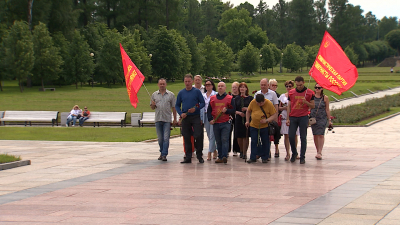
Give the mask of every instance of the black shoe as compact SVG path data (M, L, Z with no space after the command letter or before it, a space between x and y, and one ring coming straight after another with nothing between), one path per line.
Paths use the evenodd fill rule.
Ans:
M189 158L188 160L186 159L181 162L182 163L191 163L191 160Z
M268 160L266 159L262 159L262 163L268 163Z
M162 161L167 161L167 160L166 156L162 156L162 160L161 158Z
M257 161L255 160L249 159L248 158L247 163L255 163Z
M298 155L296 152L296 154L292 154L290 161L292 162L296 162L295 161Z
M158 159L158 160L162 160L162 156L161 153Z
M246 160L248 158L246 157L248 156L244 155L241 157Z
M222 159L225 164L227 164L227 159L228 158L224 157Z
M240 156L240 158L243 158L243 153L241 151Z
M305 164L305 159L303 158L300 159L300 164Z
M200 163L204 163L204 159L202 158L198 158L199 162Z

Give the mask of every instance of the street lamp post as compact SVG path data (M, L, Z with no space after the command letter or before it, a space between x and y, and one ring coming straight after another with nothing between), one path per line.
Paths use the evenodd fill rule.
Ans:
M92 74L92 89L94 86L94 74ZM94 53L92 53L94 52L90 53L90 55L93 59L94 56Z
M280 73L282 73L282 65L283 53L281 53L282 57L281 56L280 69Z
M258 55L260 56L260 73L261 75L262 64L262 60L261 62L262 56L262 54Z

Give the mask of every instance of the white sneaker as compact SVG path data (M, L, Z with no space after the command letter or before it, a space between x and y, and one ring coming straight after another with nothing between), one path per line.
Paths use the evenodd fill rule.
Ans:
M74 125L71 126L74 127Z
M68 127L68 124L65 124L66 127Z

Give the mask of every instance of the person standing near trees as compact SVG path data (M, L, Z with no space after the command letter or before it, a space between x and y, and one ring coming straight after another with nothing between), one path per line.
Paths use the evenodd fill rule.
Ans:
M301 147L300 156L300 164L305 164L305 156L307 145L308 114L309 110L314 108L314 91L310 90L304 86L304 78L300 76L295 77L296 88L289 91L287 111L288 116L286 121L286 125L289 126L289 139L292 151L291 162L295 162L298 154L297 147L295 142L297 129L299 128L300 132Z
M206 130L207 135L209 142L208 154L207 159L209 161L213 158L216 159L217 157L216 145L215 136L213 130L213 126L209 124L207 113L208 106L210 101L211 97L217 94L216 90L215 85L212 80L207 80L205 81L206 93L203 93L203 95L205 103L205 107L201 109L201 119L203 123ZM212 158L212 153L213 153L213 157Z
M230 133L229 140L229 145L228 156L229 158L229 153L232 149L233 155L233 156L237 156L237 153L240 152L240 149L236 135L236 131L234 131L235 127L234 128L235 120L235 116L233 116L232 120ZM235 81L235 82L232 83L230 95L232 95L233 100L234 99L238 96L240 95L239 88L239 83ZM233 142L232 139L232 131L233 133Z
M330 118L329 100L328 96L324 95L322 87L317 83L315 86L315 105L316 107L311 110L310 117L312 118L316 118L316 123L311 126L314 139L314 143L316 147L317 151L316 159L321 160L322 158L322 150L324 143L324 136L327 123L332 127L332 122Z
M197 88L198 89L199 89L202 94L205 93L205 87L206 86L202 85L202 79L201 75L195 75L194 78L194 83L193 87Z
M235 103L232 96L226 94L226 84L223 82L218 82L218 94L211 97L209 105L207 111L207 115L211 125L213 125L213 129L217 145L218 154L218 158L214 163L227 163L227 159L229 144L229 138L231 125L231 121L230 116L234 115L235 111Z
M193 128L193 134L195 142L194 144L196 151L197 158L201 164L205 162L202 156L203 144L203 131L201 123L200 115L200 111L204 106L205 104L203 96L200 91L196 88L192 87L193 81L193 77L190 73L184 76L184 80L185 88L181 90L178 94L175 106L176 110L181 117L180 121L182 128L182 134L184 138L186 154L185 159L180 163L191 163L192 151L191 137Z
M158 80L158 84L159 90L154 92L151 97L151 103L150 105L151 109L155 110L155 123L158 140L160 155L158 160L167 161L167 158L169 146L170 133L171 121L171 111L172 109L174 119L172 124L176 124L177 120L175 105L175 101L176 102L174 93L166 89L167 85L166 79L162 78Z

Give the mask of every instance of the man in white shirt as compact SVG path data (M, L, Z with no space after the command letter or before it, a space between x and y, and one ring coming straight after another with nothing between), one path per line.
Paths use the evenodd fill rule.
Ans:
M277 96L275 92L269 89L269 83L267 78L262 78L260 82L260 90L256 92L254 98L259 94L263 94L265 98L266 99L270 100L273 104L277 112L278 112L278 100Z

